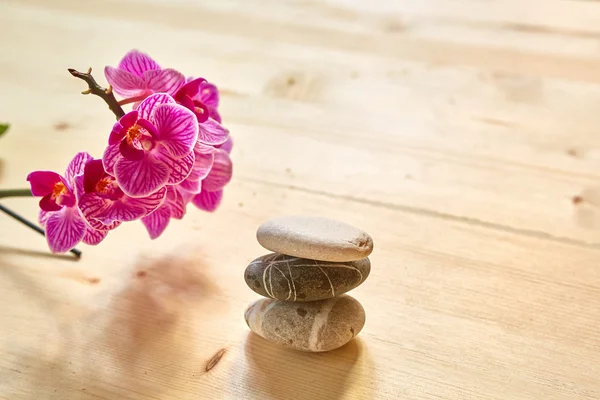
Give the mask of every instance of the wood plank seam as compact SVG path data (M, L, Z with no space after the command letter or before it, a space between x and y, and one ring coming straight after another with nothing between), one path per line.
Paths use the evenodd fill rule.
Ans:
M468 226L485 228L501 232L515 234L532 238L538 239L595 250L600 250L600 242L587 242L580 240L557 236L540 231L513 227L489 222L475 218L463 216L454 215L428 209L404 205L394 204L345 195L341 195L294 185L289 185L243 176L237 176L236 179L241 182L264 184L271 187L284 188L289 190L341 200L399 211L411 214L436 218L441 220L461 223Z

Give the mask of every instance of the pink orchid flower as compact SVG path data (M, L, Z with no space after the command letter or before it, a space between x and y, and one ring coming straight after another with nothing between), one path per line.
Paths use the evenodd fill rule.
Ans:
M227 141L220 145L216 145L215 148L222 150L230 154L233 148L233 141L231 136L230 135L227 139Z
M163 69L148 55L137 50L130 50L120 62L117 68L105 66L105 77L112 87L115 93L131 100L130 102L143 100L146 97L154 93L165 93L173 95L177 92L180 87L184 85L186 81L185 76L173 69Z
M213 145L217 146L222 144L226 142L229 136L229 131L214 119L210 118L205 121L206 122L199 123L199 129L198 140L203 143L209 145Z
M223 196L223 189L215 192L203 191L193 197L192 202L195 206L202 210L209 212L214 212L219 206L222 200Z
M207 82L203 82L200 86L198 95L196 96L199 101L206 105L208 109L209 113L209 117L220 123L222 122L221 116L218 111L219 101L219 95L217 87L213 84Z
M203 78L196 78L190 80L180 87L173 97L180 104L192 111L196 116L199 123L205 122L209 117L209 110L207 105L200 101L197 97L200 91L201 85L207 81Z
M104 228L102 225L98 225L99 229L95 229L91 227L91 226L86 219L86 228L85 233L81 241L86 244L95 246L101 243L108 234L109 230ZM47 221L53 213L48 211L40 210L39 217L39 222L42 227L46 228ZM75 247L76 244L72 246ZM67 251L71 249L65 250Z
M201 183L201 191L192 198L192 203L200 209L211 212L215 211L221 203L223 196L223 188L231 181L232 175L232 162L228 153L223 150L216 150L213 166L207 177Z
M150 214L163 204L168 189L164 187L146 197L134 198L126 195L121 189L114 177L106 173L103 167L102 160L98 159L89 162L85 165L84 174L77 177L77 191L79 199L79 206L83 215L92 227L108 230L114 229L123 222L138 220Z
M174 186L167 186L167 193L165 202L156 210L147 216L141 219L148 232L151 239L153 240L159 237L164 232L168 225L171 218L180 220L184 217L187 203L179 190Z
M35 171L29 174L27 179L30 183L32 194L36 196L42 196L39 205L41 209L39 221L46 229L46 237L50 250L54 253L63 253L70 250L83 240L89 244L98 244L105 238L106 232L97 232L88 225L80 212L75 191L75 179L82 174L85 166L92 158L88 153L80 152L72 159L67 168L64 177L52 171Z
M114 126L109 139L109 144L103 156L103 161L106 172L114 176L121 190L127 195L133 197L146 197L166 186L179 184L191 173L195 158L193 150L198 138L198 124L193 113L184 107L175 103L174 99L166 94L153 94L143 101L138 108L122 117Z
M215 156L213 155L218 151L215 147L202 144L201 142L197 141L194 148L195 160L192 170L189 176L176 187L182 191L196 194L200 192L201 188L201 181L207 177L213 166Z
M218 111L219 101L219 93L217 87L213 84L208 82L202 78L198 78L201 80L197 82L198 86L195 95L193 91L190 93L192 101L198 102L203 105L202 110L206 109L209 117L220 123L223 122ZM186 83L186 84L197 79L193 77L188 77Z
M198 140L205 144L212 145L219 145L225 143L229 135L229 131L221 125L219 121L211 117L211 107L218 105L218 95L216 95L216 87L207 83L204 78L196 78L188 82L178 90L174 97L177 102L190 110L195 114L199 124L199 131ZM201 100L207 100L212 105L209 106ZM220 115L217 114L220 121ZM210 88L214 87L215 91Z

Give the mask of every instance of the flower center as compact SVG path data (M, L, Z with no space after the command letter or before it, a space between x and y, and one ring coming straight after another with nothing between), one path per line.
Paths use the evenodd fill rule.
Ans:
M114 183L112 178L111 177L107 177L98 181L95 188L97 193L106 194L110 194L114 188Z
M64 183L62 182L57 182L54 186L52 192L52 197L55 198L56 198L66 193L67 191L67 189Z
M142 132L141 131L142 127L136 124L134 125L128 129L126 136L127 144L132 145L134 141L138 141L141 137L142 136Z
M209 116L209 112L208 108L205 104L200 101L196 100L193 101L194 108L192 111L196 114L199 123L205 122L208 118Z

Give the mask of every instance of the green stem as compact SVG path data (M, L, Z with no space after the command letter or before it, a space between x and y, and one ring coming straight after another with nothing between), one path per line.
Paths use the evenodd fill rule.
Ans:
M32 197L32 194L30 189L8 189L6 190L0 190L0 198L13 197Z

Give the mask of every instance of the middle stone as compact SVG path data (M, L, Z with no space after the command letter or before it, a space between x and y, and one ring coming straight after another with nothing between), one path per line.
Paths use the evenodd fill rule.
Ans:
M328 299L345 293L357 287L365 281L370 272L370 262L368 258L349 262L327 262L289 256L277 253L272 253L258 258L251 262L245 270L245 281L252 290L265 297L281 300L304 302Z

